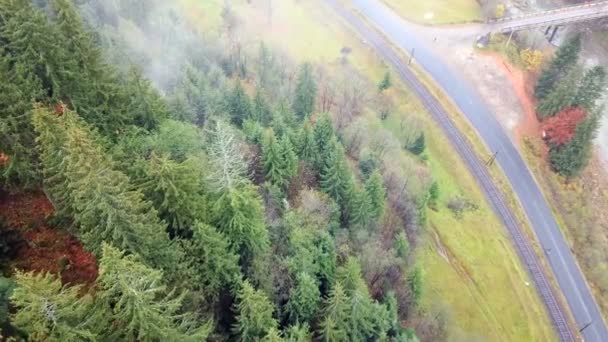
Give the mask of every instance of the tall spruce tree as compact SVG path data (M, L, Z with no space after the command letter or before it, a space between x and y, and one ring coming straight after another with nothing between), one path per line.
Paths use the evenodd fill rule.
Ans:
M273 316L274 307L263 292L254 289L248 281L244 281L240 289L237 294L237 303L234 309L236 315L236 322L233 327L233 332L237 337L239 341L258 341L268 334L269 331L277 327L277 323Z
M80 296L81 286L66 286L61 284L61 280L55 276L48 273L25 273L17 272L15 278L17 286L12 292L11 301L16 310L11 319L11 323L17 328L27 333L29 341L94 341L98 339L95 330L99 317L92 316L92 308L93 302L90 295Z
M264 221L264 214L262 202L256 189L253 185L246 185L241 188L233 188L225 190L214 202L212 208L212 223L226 236L234 250L240 254L241 258L241 264L247 269L251 266L255 258L267 252L269 243L267 230Z
M316 146L315 139L312 127L308 121L306 121L300 130L299 138L298 155L301 159L309 162L313 162L316 154Z
M347 210L349 204L351 192L353 188L353 182L352 175L346 163L344 152L340 143L334 139L329 150L323 152L328 154L326 158L325 158L323 167L320 173L320 184L322 189L334 199L343 210Z
M365 191L367 192L370 202L370 210L372 219L376 220L380 218L384 212L385 205L386 201L386 189L385 189L382 177L376 169L368 179L365 184Z
M104 244L100 265L98 283L99 289L97 295L97 310L101 310L111 326L104 330L104 334L108 340L169 340L173 341L182 340L205 340L211 331L211 323L201 323L193 313L181 311L185 293L178 295L163 284L163 272L148 267L141 263L136 255L127 255L112 246Z
M94 135L73 112L67 111L59 118L45 110L39 109L34 112L34 125L40 135L38 140L42 151L45 174L52 200L63 203L65 212L74 218L79 235L89 250L99 254L104 241L110 242L128 251L140 254L146 262L155 267L174 269L178 263L179 255L177 248L169 241L164 225L158 220L157 214L149 202L145 201L141 192L133 190L126 175L113 169L113 162L94 139ZM59 135L64 135L65 141L58 141L53 131L54 127Z
M18 187L29 188L36 186L40 178L38 170L38 158L35 152L35 134L31 122L32 102L41 96L42 90L38 79L21 64L15 64L11 67L9 59L0 49L0 140L2 144L0 151L8 160L0 165L0 182L8 189L14 189Z
M265 97L262 92L258 89L255 94L253 101L252 110L252 118L264 126L268 126L271 122L273 118L272 110Z
M169 224L170 231L174 234L186 234L195 221L206 221L207 208L205 195L203 191L202 182L203 176L200 163L195 159L189 158L179 164L165 156L159 156L153 153L146 164L144 182L141 186L147 198L151 200L161 219Z
M603 67L599 66L596 66L585 72L577 91L573 98L572 105L584 108L589 112L593 112L596 106L596 102L601 96L606 84L606 73Z
M317 313L320 297L319 287L316 279L308 274L303 272L296 275L296 285L292 290L289 297L289 301L287 305L289 316L292 322L297 323L308 323L312 321Z
M293 110L299 119L303 119L312 113L315 108L317 89L313 74L312 65L306 63L301 66L297 81L295 92L295 97L293 101Z
M348 332L347 330L346 323L348 321L349 309L349 299L342 286L338 281L333 286L331 291L327 299L324 304L322 319L320 325L319 333L322 337L323 341L331 342L346 341Z
M562 110L572 105L576 95L580 76L580 70L577 68L573 68L566 76L561 79L554 89L549 92L539 103L537 107L537 113L541 119L544 118L553 116Z
M550 149L549 157L553 169L563 176L570 178L577 176L582 171L589 161L591 154L592 143L599 125L599 118L597 114L589 116L587 119L579 124L576 129L576 133L573 139L564 145L554 146Z
M326 156L329 156L329 151L331 151L333 142L332 141L335 137L335 135L330 115L326 113L322 114L315 124L313 131L314 142L316 143L315 152L315 166L320 173L324 167Z
M350 198L348 212L348 222L351 227L366 227L370 222L372 211L372 207L371 201L369 195L365 189L353 189L348 197Z
M10 56L11 63L17 63L28 70L28 73L38 78L47 96L57 101L66 98L66 91L61 87L69 85L77 72L74 65L76 56L69 58L63 48L63 43L56 26L51 24L47 19L45 14L40 9L35 7L30 1L17 0L15 1L3 1L0 5L0 39L3 43L5 56Z
M195 282L197 287L201 288L204 295L208 298L217 299L222 291L231 287L239 282L242 276L240 268L238 264L239 258L230 248L229 242L224 235L211 226L201 223L196 223L193 229L193 236L189 243L187 241L185 249L187 258L196 274Z
M287 132L282 137L280 141L280 153L287 182L293 177L297 174L298 168L298 159L291 141L290 134L291 133Z
M285 167L280 144L277 140L273 130L268 130L264 139L262 147L262 157L267 180L280 187L282 187L286 184L287 178Z
M169 114L166 104L156 89L149 80L144 77L142 72L139 68L133 67L128 73L124 81L124 96L130 100L127 104L125 111L129 114L133 124L151 130L157 127L161 121L168 118Z
M566 75L568 74L572 67L576 65L581 48L581 36L577 34L573 37L567 40L557 51L554 57L547 68L543 70L537 83L535 90L535 95L538 100L544 100L546 96L550 94L556 86L557 82Z
M250 118L252 110L251 105L250 97L246 94L244 89L238 80L232 91L227 93L227 97L225 102L226 110L229 116L232 123L238 127L242 127L243 122L248 118Z

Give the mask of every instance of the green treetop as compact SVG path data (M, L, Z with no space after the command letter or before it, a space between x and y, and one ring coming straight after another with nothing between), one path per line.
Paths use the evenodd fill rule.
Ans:
M216 299L222 290L229 288L240 280L241 276L241 271L238 264L239 258L230 248L230 246L225 236L209 225L198 223L193 227L193 237L186 247L186 253L196 274L196 285L200 287L205 295L209 298Z
M539 100L543 100L555 87L558 81L567 74L574 65L576 65L581 48L581 39L580 35L576 35L564 43L557 51L549 65L541 74L535 89L535 95Z
M592 112L595 108L596 102L602 95L606 81L606 73L603 67L599 66L596 66L587 71L584 75L580 83L578 90L575 95L571 105L585 108L588 112Z
M293 112L301 119L303 119L314 112L317 92L317 87L314 79L312 67L310 64L306 63L302 65L298 76L295 93L295 97L293 103Z
M142 186L147 197L159 212L160 217L168 223L170 228L174 233L183 232L191 227L195 221L206 221L206 198L202 190L202 176L201 163L191 157L180 163L174 161L165 156L159 156L152 154L145 168L145 182Z
M11 301L16 310L11 318L11 322L15 327L24 331L32 341L95 341L97 337L94 331L94 325L98 324L97 320L91 315L92 299L89 295L80 296L81 286L63 286L60 279L48 273L25 273L17 272L15 278L17 285L11 296Z
M127 255L115 248L104 244L100 265L98 282L99 290L97 294L98 308L111 325L104 332L110 340L134 340L145 341L162 340L177 341L181 340L192 341L198 341L205 340L210 333L211 327L210 323L199 324L195 315L181 310L185 294L178 295L173 291L167 289L162 280L163 276L162 272L148 267L141 263L136 255Z
M233 333L237 336L239 341L258 341L267 335L269 331L277 327L277 323L273 317L274 307L263 292L254 289L248 281L244 281L237 295L237 303L234 309L237 316L236 321L233 327Z
M296 278L296 286L292 290L290 294L289 301L287 305L291 321L297 323L311 322L314 318L317 312L320 298L319 286L315 278L306 273L299 273Z
M229 116L232 123L238 127L241 127L244 121L251 116L252 111L250 98L246 93L239 80L233 88L232 92L227 93L226 104L226 110Z
M384 212L385 205L386 201L386 191L382 177L380 173L376 169L371 175L368 179L365 184L365 190L369 198L370 202L371 217L376 220L380 218Z

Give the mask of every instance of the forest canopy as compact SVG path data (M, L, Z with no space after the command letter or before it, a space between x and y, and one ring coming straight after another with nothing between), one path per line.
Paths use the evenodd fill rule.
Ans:
M218 37L188 31L176 8L161 1L130 0L74 2L67 0L10 0L0 2L0 176L3 198L38 194L51 205L33 231L64 237L75 257L60 257L50 266L18 260L19 251L0 245L0 335L33 340L131 340L354 341L371 340L418 341L417 335L406 323L418 314L423 275L413 256L428 205L437 199L439 189L424 171L425 144L423 131L414 130L406 143L388 141L386 135L363 141L355 119L365 110L377 110L383 120L390 113L374 106L391 85L389 73L379 87L361 78L344 62L337 77L312 63L298 64L264 42L255 42L256 48L245 49L237 37L238 18L228 5L222 13L224 34ZM31 226L2 216L1 234L18 246L27 245ZM420 171L409 173L386 165L393 146L401 147ZM137 37L145 44L152 34L162 46L162 56L130 43ZM428 322L427 339L442 335L441 322ZM68 276L87 262L86 277Z

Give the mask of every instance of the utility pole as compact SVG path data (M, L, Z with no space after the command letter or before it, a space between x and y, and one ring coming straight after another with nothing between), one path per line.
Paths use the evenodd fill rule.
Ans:
M272 25L272 0L268 0L268 23L271 27Z
M412 48L411 52L410 53L410 57L408 62L408 66L411 65L412 59L414 58L415 48Z
M579 333L581 333L593 323L593 321L591 321L588 323L579 330Z
M492 166L495 161L498 154L498 151L496 152L486 161L486 165L488 166Z

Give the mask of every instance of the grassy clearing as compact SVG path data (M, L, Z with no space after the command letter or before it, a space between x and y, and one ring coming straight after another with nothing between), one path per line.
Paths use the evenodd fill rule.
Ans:
M369 111L360 119L371 134L381 130L390 131L397 138L400 134L400 119L412 114L422 122L426 132L431 172L440 185L441 197L438 212L430 212L427 242L420 250L418 259L425 272L425 287L422 305L429 309L439 304L453 314L449 327L449 336L467 338L478 336L485 340L555 340L546 315L533 287L525 285L527 279L502 227L485 202L474 181L443 135L420 104L399 81L390 90L397 109L386 121L380 121L374 113ZM336 63L344 46L353 50L348 59L350 64L376 84L387 69L380 59L365 45L320 2L274 1L272 25L268 25L267 8L243 5L234 8L248 20L247 31L284 50L297 61L313 61L330 66ZM455 195L464 195L480 207L458 220L445 206L445 202ZM407 153L400 150L392 154L396 166L420 162ZM193 20L197 18L196 12L198 1L182 0L189 7ZM435 234L442 243L436 244ZM218 4L221 0L213 0L209 2ZM440 253L449 254L445 259Z
M381 0L387 5L404 18L411 21L423 24L448 24L479 21L482 19L481 9L477 1L473 0L428 0L424 1L416 0Z

